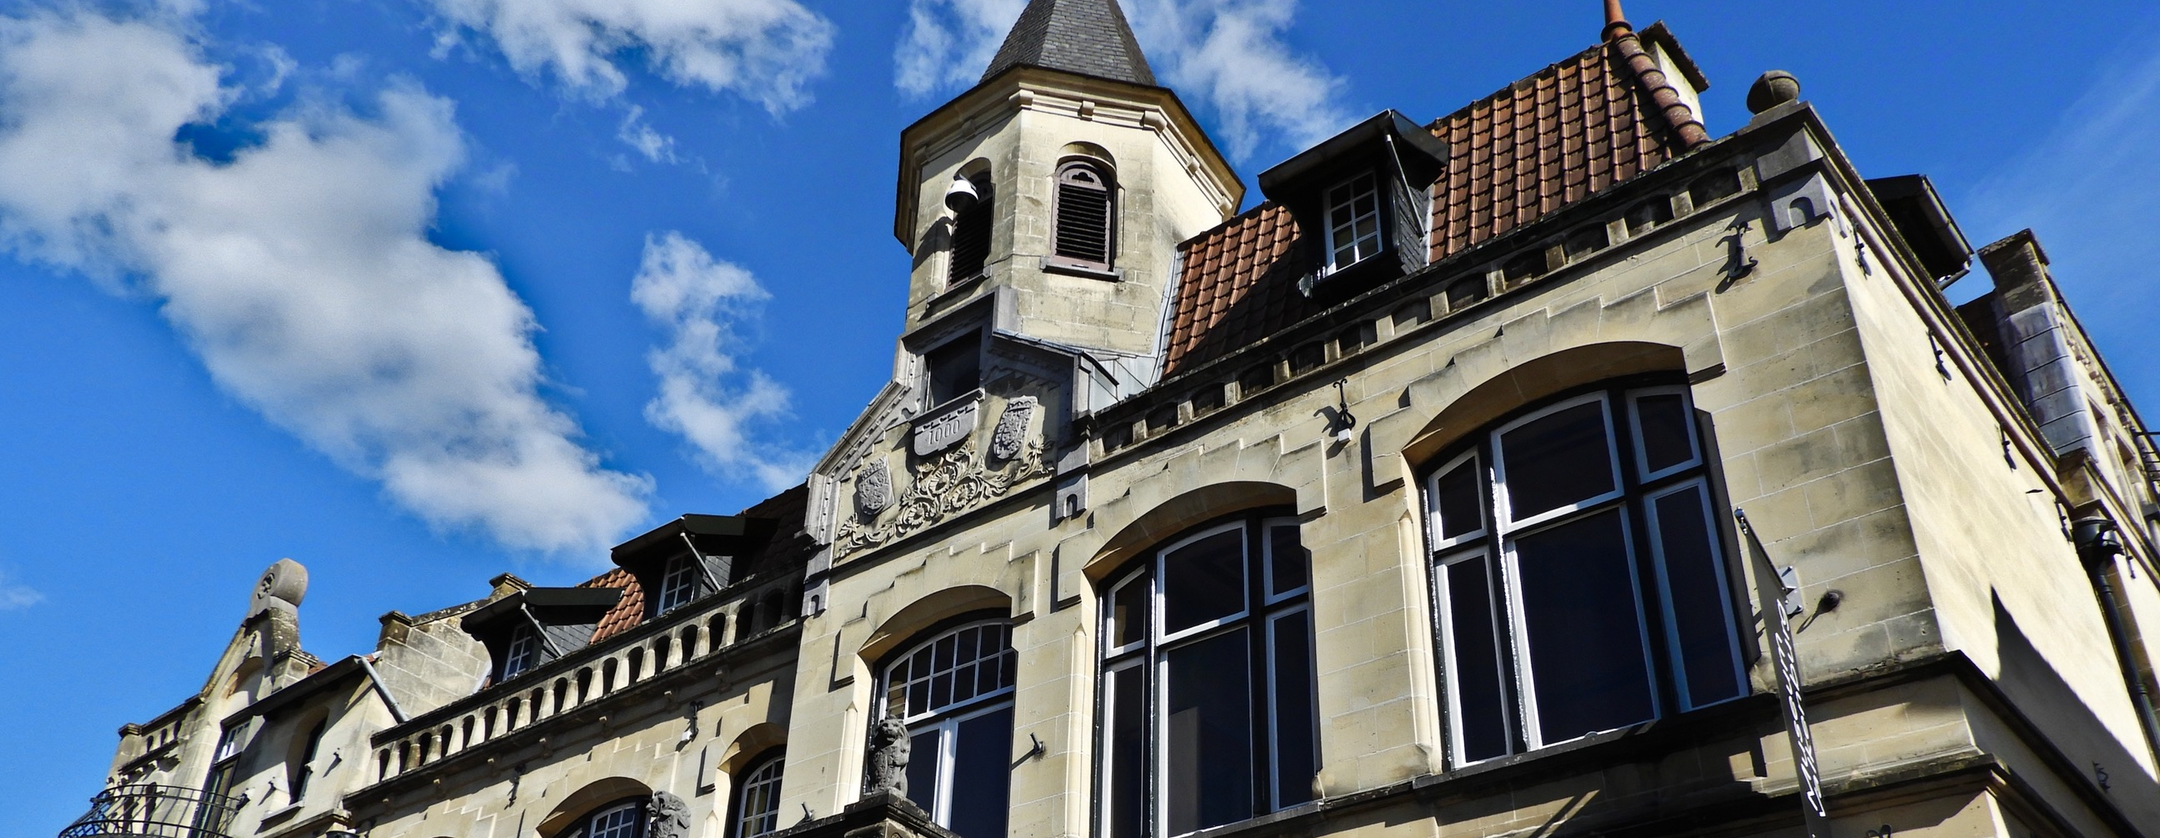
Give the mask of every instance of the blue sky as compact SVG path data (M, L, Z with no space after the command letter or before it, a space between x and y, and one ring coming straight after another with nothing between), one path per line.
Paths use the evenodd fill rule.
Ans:
M543 584L571 584L603 568L605 547L683 512L733 512L792 482L886 379L901 315L908 258L889 232L898 130L973 80L1022 0L171 0L103 3L0 0L0 386L0 714L28 732L0 743L0 834L53 835L100 785L120 723L145 720L194 692L236 625L255 574L281 556L305 562L314 580L302 617L306 646L328 660L371 648L381 613L426 611L484 595L486 578L506 569ZM1748 82L1770 67L1792 70L1866 175L1931 174L1976 243L2035 226L2085 321L2136 398L2160 399L2160 370L2145 321L2160 304L2144 258L2160 200L2160 8L2139 3L1825 2L1796 7L1635 2L1637 23L1665 18L1714 82L1704 101L1713 135L1739 127ZM1500 3L1249 0L1127 0L1157 74L1179 90L1246 177L1383 106L1429 120L1594 43L1602 20L1594 1Z

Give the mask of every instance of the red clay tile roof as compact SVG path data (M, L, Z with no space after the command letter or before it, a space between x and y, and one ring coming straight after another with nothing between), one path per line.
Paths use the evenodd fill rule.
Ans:
M624 593L613 607L601 618L589 642L597 643L640 625L644 616L644 592L630 572L617 568L577 586L583 588L620 588Z
M1429 127L1451 147L1446 173L1434 186L1430 260L1437 263L1648 171L1683 152L1685 147L1615 41L1588 49L1442 119ZM1293 251L1299 227L1284 208L1268 202L1181 246L1182 263L1171 325L1165 340L1165 377L1222 356L1315 314L1326 304L1299 293L1296 281L1311 267Z

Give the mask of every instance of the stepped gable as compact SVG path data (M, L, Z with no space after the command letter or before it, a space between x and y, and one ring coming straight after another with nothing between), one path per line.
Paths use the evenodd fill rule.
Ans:
M1613 42L1598 45L1515 83L1428 126L1453 149L1444 175L1434 186L1430 261L1438 263L1631 179L1683 153L1687 148ZM1164 341L1166 378L1246 346L1317 313L1323 304L1302 295L1297 280L1312 268L1295 245L1301 232L1289 212L1269 202L1181 245L1182 268L1170 327Z
M981 78L986 81L1015 66L1031 66L1150 86L1158 84L1116 0L1031 0Z

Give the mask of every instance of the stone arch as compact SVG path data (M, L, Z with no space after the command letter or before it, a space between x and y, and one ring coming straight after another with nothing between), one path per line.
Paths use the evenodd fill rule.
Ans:
M1153 545L1199 524L1232 513L1263 507L1297 505L1298 493L1294 488L1274 483L1254 481L1234 481L1207 485L1189 490L1158 504L1136 516L1115 531L1086 563L1083 571L1090 582L1098 582Z
M861 666L870 667L905 643L946 621L966 614L995 612L1010 618L1013 612L1013 599L1003 591L983 585L964 584L940 589L908 604L878 623L857 653Z
M1658 343L1626 341L1587 344L1563 349L1500 369L1478 381L1460 381L1461 389L1403 446L1403 461L1414 466L1428 460L1461 439L1524 406L1574 388L1624 376L1663 372L1684 374L1689 365L1682 348Z
M1113 155L1105 148L1094 143L1082 141L1066 143L1060 150L1059 157L1060 161L1072 158L1086 158L1098 161L1109 166L1115 167L1116 161Z
M567 796L539 823L537 831L540 836L554 836L600 806L625 798L651 795L654 790L639 781L617 776L594 781Z
M746 728L735 737L721 754L715 765L719 772L731 778L786 743L786 730L783 726L769 722L760 722ZM715 778L700 777L698 782L703 783Z

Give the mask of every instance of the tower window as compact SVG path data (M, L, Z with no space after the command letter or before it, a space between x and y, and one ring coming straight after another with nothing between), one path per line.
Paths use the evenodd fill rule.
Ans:
M981 364L981 340L979 334L970 334L949 341L931 350L925 359L929 368L929 406L943 404L968 394L980 386Z
M1380 202L1375 180L1372 174L1365 172L1329 190L1326 197L1326 222L1329 272L1339 271L1379 253L1382 247Z
M977 199L965 209L956 214L952 222L951 255L948 271L948 284L957 284L970 280L983 273L989 255L994 202L992 188L986 177L979 175L968 179L978 194Z
M1055 181L1054 230L1054 256L1057 263L1104 270L1110 269L1114 250L1114 183L1107 167L1095 161L1077 160L1065 164L1058 170Z

